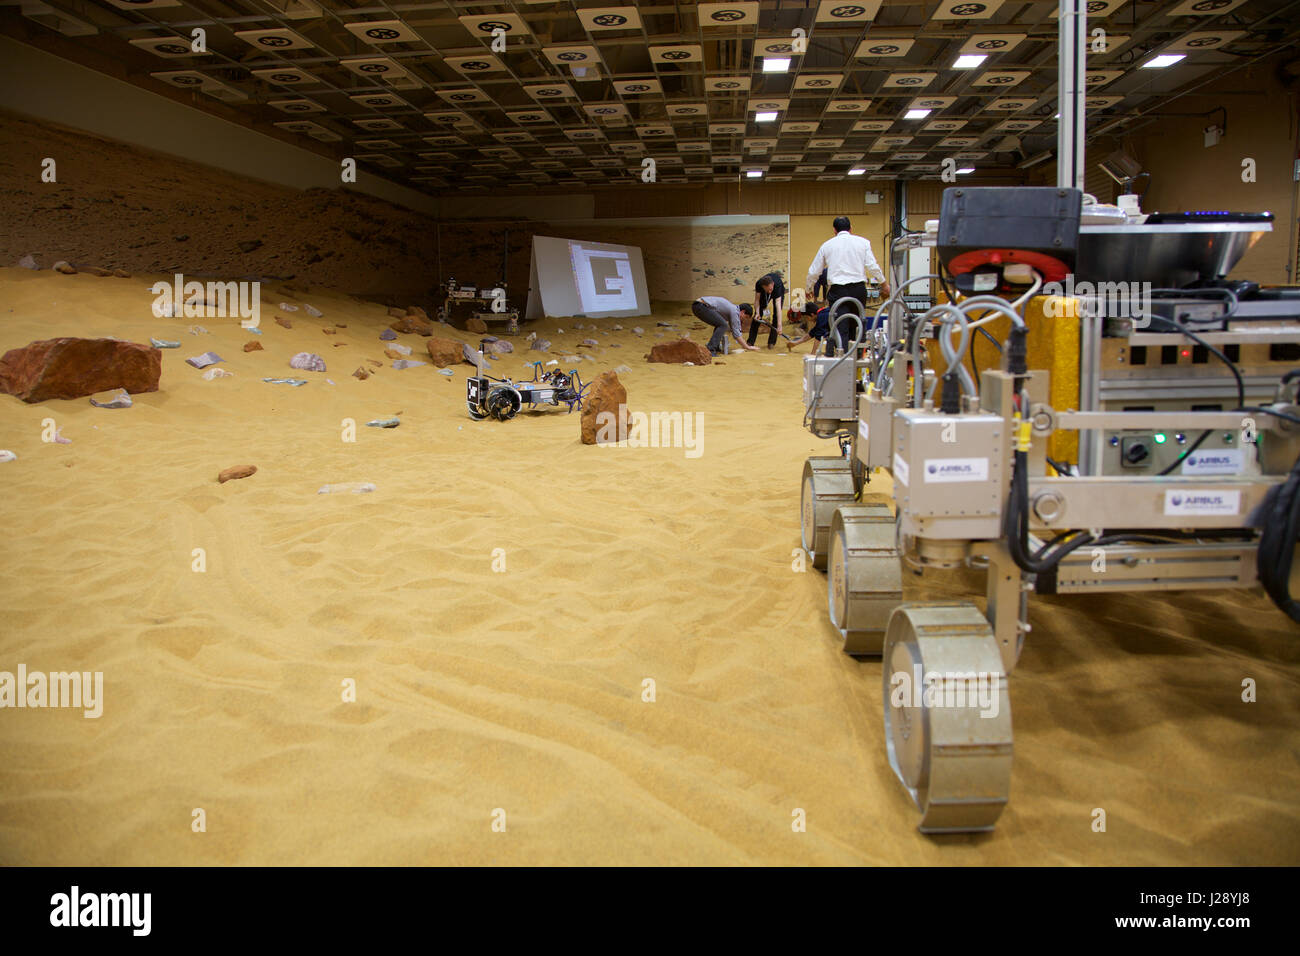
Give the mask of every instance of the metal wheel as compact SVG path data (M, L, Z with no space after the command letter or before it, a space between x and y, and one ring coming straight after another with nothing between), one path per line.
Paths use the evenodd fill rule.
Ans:
M895 522L889 506L883 504L845 506L838 508L832 516L829 537L828 606L831 623L844 639L843 651L854 656L880 656L885 631L891 615L902 602L901 566L895 542Z
M883 651L883 685L885 737L890 764L923 815L918 829L927 833L990 831L1008 800L1012 760L1012 723L1006 675L993 631L981 612L970 603L903 604L890 618Z
M803 472L801 502L801 543L812 559L813 567L824 571L827 564L828 536L831 518L835 510L842 505L851 505L856 500L850 462L842 457L811 457L806 460Z

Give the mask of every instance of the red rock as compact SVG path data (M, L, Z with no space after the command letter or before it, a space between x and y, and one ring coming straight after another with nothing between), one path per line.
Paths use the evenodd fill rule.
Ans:
M471 316L466 322L466 329L473 333L486 333L487 329L486 323L476 316Z
M385 349L384 353L388 358L396 360L404 357L402 354L392 349Z
M249 477L257 472L257 467L250 465L242 465L225 469L219 473L218 480L221 484L231 480Z
M292 321L285 317L276 315L275 318L276 323L287 329L292 329Z
M359 367L352 373L355 378L362 380L367 380L370 376L370 372L363 367Z
M367 362L375 367L382 367L383 363L377 360L373 359L366 359Z
M393 307L389 307L387 310L388 316L396 318L402 318L406 316L406 311Z
M76 269L66 261L61 260L53 265L52 268L55 271L63 274L72 275L77 273Z
M161 351L151 346L105 338L95 339L65 337L33 342L24 347L11 350L0 358L0 392L13 395L30 404L52 399L73 399L121 387L133 394L158 390L161 368Z
M429 355L433 363L440 367L448 367L459 364L462 360L463 356L462 344L454 340L436 337L431 337L426 344Z
M428 321L429 317L424 309L418 306L408 306L407 313L422 319Z
M337 334L337 330L333 328L323 328L322 331L325 334L329 335L333 335Z
M123 278L130 278L132 277L131 273L125 270L119 269L114 269L112 273L114 277Z
M581 439L582 444L597 444L599 438L607 441L613 439L621 441L626 439L628 431L627 398L626 390L613 371L605 371L593 381L584 398L580 417Z
M98 277L113 277L113 271L97 267L83 265L78 271Z
M434 330L431 321L412 315L403 315L399 320L390 324L390 328L397 332L403 333L418 334L424 336L431 336Z
M707 365L712 363L712 356L706 347L690 340L684 338L676 341L657 344L653 346L651 351L647 357L648 361L653 362L683 364L690 361L696 365Z
M259 340L252 340L244 344L243 351L248 352L263 350L265 349Z

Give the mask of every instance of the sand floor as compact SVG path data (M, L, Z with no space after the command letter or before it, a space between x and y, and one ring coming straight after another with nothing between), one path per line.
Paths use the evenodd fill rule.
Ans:
M689 459L684 450L582 447L577 416L542 412L502 424L466 418L463 365L450 380L429 366L351 378L365 358L382 358L382 309L328 293L303 295L325 318L295 313L290 331L262 316L264 352L240 351L250 336L231 319L153 319L147 277L112 279L1 269L0 351L59 334L181 339L183 348L164 352L162 387L121 410L94 409L85 398L30 406L0 395L0 444L20 457L0 466L0 669L103 671L105 711L97 721L70 710L0 710L0 864L1300 864L1300 645L1295 628L1258 593L1033 599L1032 633L1012 683L1016 752L1011 803L993 835L926 838L886 762L881 727L880 665L844 657L826 620L824 576L793 571L802 460L834 449L800 429L799 361L764 351L703 369L645 364L656 320L621 320L648 331L605 334L585 374L621 364L633 409L703 412L703 454ZM236 377L205 382L183 359L215 349ZM936 574L910 597L967 594L971 579ZM552 319L537 326L565 354L590 333ZM294 373L287 358L306 349L325 356L328 373ZM325 482L374 481L371 495L317 495ZM219 470L249 462L259 473L219 486ZM72 444L42 443L42 420L53 417ZM303 388L263 384L262 376L307 376ZM402 427L383 431L361 423L401 412ZM1240 701L1245 677L1258 682L1258 703ZM807 811L807 833L791 832L793 809ZM358 422L355 444L341 441L343 418ZM654 317L697 329L681 309ZM1107 833L1090 828L1096 807L1108 811ZM192 571L194 548L206 551L206 573ZM194 809L206 812L206 832L191 831ZM356 681L357 702L342 701L344 680ZM656 701L642 702L644 679L655 680ZM505 810L506 831L492 832L494 809ZM506 372L525 367L519 353L499 363Z

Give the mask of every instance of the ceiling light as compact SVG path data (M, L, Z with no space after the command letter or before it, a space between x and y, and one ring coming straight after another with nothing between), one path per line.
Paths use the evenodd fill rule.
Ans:
M774 111L769 111L765 112L755 112L755 122L771 122L776 120L778 114Z
M956 174L970 174L975 172L975 167L964 167L956 170Z
M762 73L783 73L788 72L791 62L791 58L781 58L763 57Z
M903 119L908 120L918 120L927 117L933 111L930 109L910 109L905 112Z
M748 178L761 178L763 174L761 170L750 170L745 173Z
M847 174L851 176L856 176L865 174L865 169L861 168L856 168L848 170Z
M1180 61L1185 58L1185 54L1163 54L1155 57L1145 63L1141 64L1139 68L1164 68L1172 65Z
M979 66L987 59L987 55L960 55L951 67L954 69L972 69Z

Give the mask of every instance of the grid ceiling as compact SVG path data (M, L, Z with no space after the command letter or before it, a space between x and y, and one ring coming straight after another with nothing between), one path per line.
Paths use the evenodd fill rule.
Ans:
M25 14L123 62L134 78L166 83L235 107L254 126L265 124L328 144L385 177L427 192L611 185L640 181L645 157L655 159L658 182L732 181L753 169L769 180L838 180L859 168L865 180L936 177L943 158L988 168L1055 147L1057 0L886 0L687 4L660 2L368 3L353 6L333 0L48 0L23 6ZM1089 135L1154 115L1180 90L1297 43L1296 0L1089 0L1088 29L1106 31L1106 50L1088 55ZM1137 68L1157 53L1184 53L1185 60L1163 71ZM766 59L789 57L788 73L763 72ZM974 69L952 68L961 54L987 57ZM194 52L195 29L205 32L206 52ZM904 119L908 109L930 109L923 119Z

